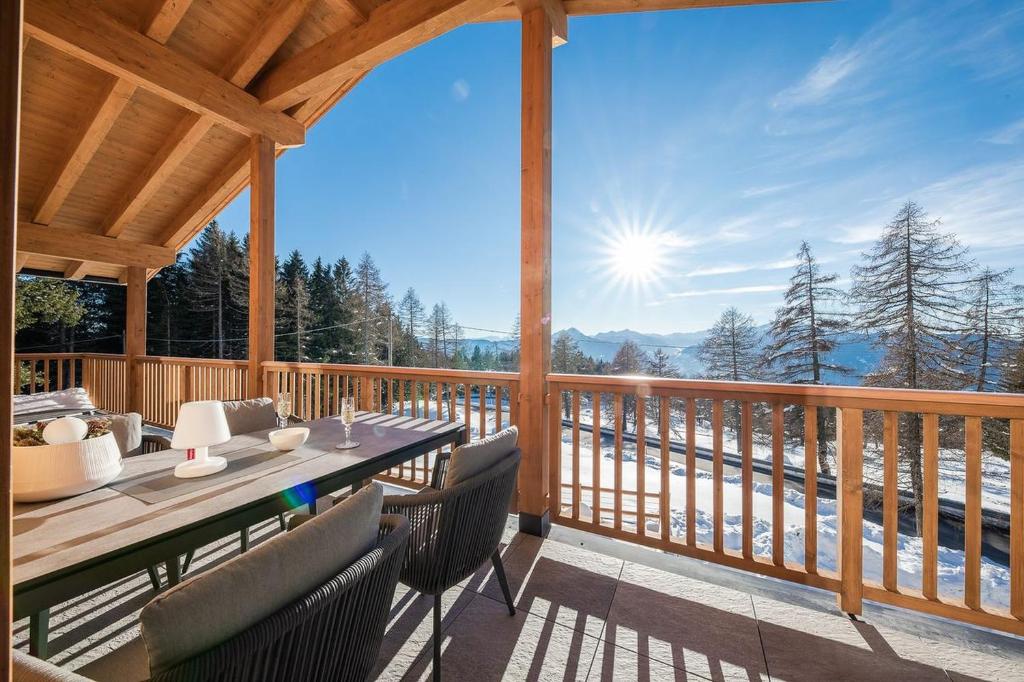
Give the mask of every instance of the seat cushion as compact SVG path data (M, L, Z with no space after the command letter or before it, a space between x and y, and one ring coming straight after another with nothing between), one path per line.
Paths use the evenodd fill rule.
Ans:
M142 415L133 412L121 415L114 415L107 417L110 421L110 430L113 434L123 457L131 457L142 453Z
M13 396L14 423L18 424L39 419L39 415L79 414L94 412L98 409L92 402L84 388L70 388L63 390Z
M270 398L265 397L238 401L227 401L223 403L228 426L232 435L244 434L277 427L277 419L276 412L273 402Z
M512 426L504 430L475 442L457 447L452 454L445 477L444 487L449 488L484 471L497 463L516 448L518 435L518 430L516 426Z
M120 646L111 650L100 657L79 668L78 672L91 680L106 682L143 682L150 679L148 658L145 647L140 637L136 636Z
M230 639L319 587L365 554L377 541L384 488L374 482L337 505L287 533L276 536L268 541L208 572L200 574L153 599L140 614L142 636L148 652L151 671L160 672Z
M72 671L61 668L43 660L31 656L21 650L15 650L11 653L13 658L12 675L13 682L90 682L89 679Z

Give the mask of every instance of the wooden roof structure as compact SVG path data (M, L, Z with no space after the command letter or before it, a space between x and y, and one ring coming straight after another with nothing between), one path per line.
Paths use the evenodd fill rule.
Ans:
M25 0L18 217L18 270L67 277L125 281L126 266L144 266L151 274L167 263L249 182L249 142L254 133L276 141L277 152L303 143L305 131L346 95L370 69L390 58L470 21L520 20L520 7L502 0ZM566 40L566 15L769 3L783 0L563 0L546 0L559 42Z

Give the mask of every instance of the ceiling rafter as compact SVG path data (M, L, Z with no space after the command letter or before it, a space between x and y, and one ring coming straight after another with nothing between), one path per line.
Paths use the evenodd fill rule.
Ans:
M204 189L185 206L162 234L158 242L162 245L179 249L189 242L193 237L247 186L249 179L250 148L247 143L217 175L204 185ZM332 93L311 98L290 111L292 115L310 127L358 84L367 73L363 72L344 84ZM285 150L279 148L278 155Z
M566 11L562 0L514 0L520 14L526 14L529 10L539 7L543 9L547 15L552 29L552 43L555 48L568 42L568 21Z
M134 93L136 85L115 76L105 89L94 111L83 123L64 160L40 197L33 215L33 223L49 224L53 219L103 142L117 118ZM151 38L160 42L166 42L190 5L192 0L162 0L154 6L154 10L142 31Z
M777 4L789 4L807 2L826 2L831 0L562 0L567 16L580 16L638 12L726 7ZM477 22L506 21L517 21L521 18L520 11L514 0L478 18Z
M500 6L505 0L391 0L372 12L367 22L352 29L335 33L284 61L258 80L252 89L263 104L277 110L283 110L322 92L334 89L358 74L470 21Z
M174 131L144 170L121 197L105 221L102 230L105 235L115 237L121 235L128 224L133 220L215 123L211 117L189 112L180 122ZM236 86L245 87L293 32L312 5L312 0L277 0L266 12L250 34L250 38L221 72L221 76Z
M256 98L188 59L124 25L86 0L34 0L25 7L25 33L94 66L131 82L196 113L210 116L218 122L246 135L261 134L283 145L303 144L305 131L302 125L290 117L262 106Z

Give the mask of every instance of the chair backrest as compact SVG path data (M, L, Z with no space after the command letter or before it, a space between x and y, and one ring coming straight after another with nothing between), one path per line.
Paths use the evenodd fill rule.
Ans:
M231 435L243 434L277 427L277 419L275 407L273 401L267 397L223 402L225 415Z
M385 497L384 513L409 515L412 520L412 535L402 573L402 582L422 592L434 594L447 589L473 574L498 548L508 517L508 509L516 484L521 452L517 447L487 470L453 486L436 491L432 490L411 495Z
M383 638L409 534L408 520L400 515L381 516L379 540L364 556L317 589L229 640L172 668L153 673L153 682L221 680L228 682L256 680L365 680L372 670Z

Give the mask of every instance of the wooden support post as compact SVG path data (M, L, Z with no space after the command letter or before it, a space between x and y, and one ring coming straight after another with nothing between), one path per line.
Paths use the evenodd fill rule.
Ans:
M275 146L273 140L260 136L254 136L251 145L250 234L249 343L248 390L247 398L263 397L266 391L261 364L274 360L275 283L276 279L275 245Z
M838 461L837 500L839 541L837 545L837 566L839 571L840 587L838 598L839 607L848 614L859 615L862 611L863 585L862 573L863 569L863 413L861 409L839 408L837 412L837 449Z
M147 290L146 267L127 267L126 317L125 330L126 380L127 399L126 404L130 411L143 413L143 395L142 372L137 362L137 358L146 354L147 308Z
M0 316L0 352L8 360L0 381L3 409L0 413L0 512L3 516L0 531L0 607L3 624L0 630L0 679L6 680L11 678L12 603L12 584L11 543L12 537L11 452L14 382L14 299L16 263L18 177L22 36L22 0L0 1L0 299L8 303L7 312Z
M519 417L520 441L523 457L519 475L519 524L522 531L545 536L550 525L548 496L559 492L549 490L550 453L546 452L548 443L546 409L558 410L558 405L545 404L546 376L551 367L551 212L552 28L549 16L538 2L522 13L521 176L521 305L520 382L521 398Z

